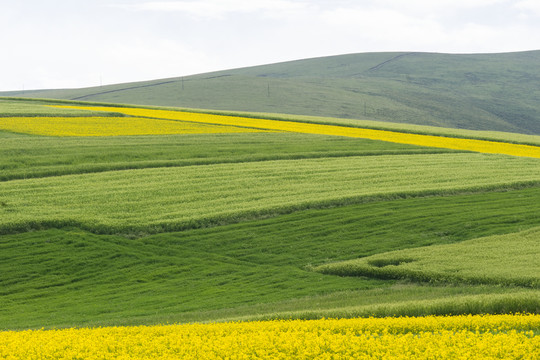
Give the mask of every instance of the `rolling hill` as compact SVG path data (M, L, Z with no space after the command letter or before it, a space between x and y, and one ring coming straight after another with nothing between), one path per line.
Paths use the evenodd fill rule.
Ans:
M158 80L79 89L47 90L0 93L3 96L11 96L181 107L224 110L327 116L354 119L366 119L477 130L492 130L540 135L540 51L511 53L462 55L430 53L362 53L309 59Z
M429 357L477 358L483 348L495 358L533 358L537 350L540 319L540 189L539 52L505 54L459 55L412 53L357 54L305 60L177 78L83 89L11 92L0 98L0 358L118 358L130 352L129 358L202 358L206 355L222 358L215 348L230 357L233 346L250 358L275 358L260 351L263 338L271 349L282 343L275 334L295 344L287 358L315 358L319 352L329 357L358 358L359 350L351 350L351 343L382 356L372 340L382 341L398 356L416 357L420 339L430 346ZM468 353L452 353L446 350L465 349ZM301 357L298 349L310 350Z
M538 273L540 190L539 136L483 132L340 119L293 116L271 120L256 112L250 118L166 109L46 100L2 98L0 106L0 330L15 329L237 320L443 314L538 313L540 308ZM471 139L490 145L522 147L531 152L517 156L504 152L488 153L488 146L475 150L446 148L440 144L409 144L358 137L356 124L392 129L386 132L427 139L432 137L466 143ZM468 256L453 256L446 265L439 260L444 254L466 252ZM340 271L350 261L365 273ZM410 134L414 129L431 135ZM75 135L64 131L75 128L79 130Z

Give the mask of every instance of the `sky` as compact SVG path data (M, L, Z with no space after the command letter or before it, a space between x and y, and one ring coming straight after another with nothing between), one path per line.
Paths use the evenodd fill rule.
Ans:
M315 57L353 53L388 51L411 51L457 53L487 53L540 50L540 0L240 0L0 0L0 91L86 87L191 75L199 73Z

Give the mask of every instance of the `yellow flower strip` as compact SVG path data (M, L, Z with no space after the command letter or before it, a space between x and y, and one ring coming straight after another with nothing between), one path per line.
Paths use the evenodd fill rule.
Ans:
M218 133L256 132L261 130L252 129L243 127L217 125L198 123L134 117L10 117L4 118L0 117L0 129L21 133L51 136L110 136L143 135L187 134Z
M326 319L309 321L304 320L148 326L89 328L54 330L0 331L0 359L233 359L438 359L536 359L540 351L540 338L533 333L540 327L540 315L487 315L483 316L470 316L402 318L366 318L331 320Z
M219 115L162 110L118 107L99 107L63 106L70 108L100 111L113 111L135 116L141 116L215 124L294 132L314 134L344 136L362 138L414 145L472 151L484 153L489 153L540 158L540 147L536 146L524 145L482 140L445 137L441 136L413 134L382 130L355 128L332 125L314 124L289 121L283 121Z

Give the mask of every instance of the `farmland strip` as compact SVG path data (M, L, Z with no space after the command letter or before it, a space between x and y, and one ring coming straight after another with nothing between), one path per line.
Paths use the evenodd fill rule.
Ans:
M439 358L488 359L502 358L509 359L535 359L540 341L533 331L537 330L540 323L540 315L500 315L402 318L368 319L326 319L311 321L299 320L201 324L167 325L128 327L76 328L48 330L30 330L18 332L0 332L0 341L5 345L0 348L0 357L27 359L37 358L36 354L50 358L130 358L144 359L171 358L194 359L238 358L291 359L336 358L404 358L427 359Z
M423 135L380 130L354 128L331 125L313 124L288 121L281 121L230 116L151 109L111 107L64 106L68 108L83 109L98 111L116 111L135 116L144 116L175 120L189 121L212 124L242 126L250 128L254 128L315 134L342 136L353 137L407 144L453 149L495 154L502 154L527 157L540 158L540 146L504 143L482 140L445 137L430 135Z
M477 154L442 154L310 159L168 168L133 170L85 175L72 175L54 178L19 180L0 183L0 197L5 205L0 208L0 232L20 231L28 227L47 227L75 225L99 232L145 231L152 233L233 222L274 212L281 213L339 202L352 202L371 197L401 197L410 194L440 194L446 191L459 191L539 183L540 163L534 159Z

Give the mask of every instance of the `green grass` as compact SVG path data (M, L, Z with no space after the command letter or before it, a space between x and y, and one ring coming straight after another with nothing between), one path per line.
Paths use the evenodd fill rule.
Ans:
M465 153L447 154L391 155L270 161L117 171L36 179L16 180L0 183L0 198L3 204L0 210L0 232L6 233L53 227L76 226L98 233L153 233L216 225L304 209L400 197L434 195L450 192L474 191L535 185L539 180L540 164L536 159Z
M62 102L52 102L47 100L37 99L36 100L28 99L24 100L17 98L0 98L0 119L3 117L25 117L48 116L95 116L99 114L99 116L123 116L113 112L109 113L85 111L83 110L69 109L53 108L46 105L53 104L62 104Z
M4 134L0 147L0 181L18 179L132 169L249 162L276 160L330 157L344 157L366 155L433 153L449 152L443 149L427 148L342 137L318 136L291 133L239 134L172 135L162 136L134 136L91 138L67 138L27 136L0 132L0 137Z
M134 240L112 235L95 235L76 229L56 229L1 236L0 241L0 290L0 322L3 328L15 328L93 324L136 324L185 321L208 321L229 318L308 316L312 317L341 312L343 316L369 311L381 315L390 309L398 314L412 314L447 310L456 312L467 307L495 311L533 311L535 293L516 288L456 286L445 287L397 286L394 281L326 275L311 271L312 266L359 256L368 256L397 249L431 247L430 245L459 243L479 235L506 234L537 226L537 214L540 210L540 187L519 190L443 197L429 197L367 203L329 209L308 210L257 221L251 221L211 228L160 234Z
M3 276L2 287L2 327L13 326L33 327L69 324L73 325L99 321L121 321L126 318L200 309L214 309L220 306L234 306L259 302L263 295L266 301L279 300L312 292L346 288L356 285L357 281L351 280L336 281L331 278L290 266L279 268L271 264L261 264L254 268L253 264L217 254L210 254L197 251L186 251L180 247L165 248L154 244L147 244L113 236L98 236L78 231L49 230L21 236L5 237L2 243ZM381 281L366 281L357 287L366 288L382 285ZM11 254L11 261L6 258L7 254ZM298 279L291 282L291 276Z
M505 131L540 135L540 127L537 83L540 75L537 65L540 55L540 51L502 54L460 55L425 53L376 53L354 54L310 59L168 79L81 89L32 91L3 93L3 95L153 105L222 110L279 113L376 120L474 130Z
M328 274L334 274L344 276L367 276L375 278L408 279L427 282L510 285L540 288L540 264L538 260L540 256L540 227L528 230L510 234L485 237L466 241L455 244L432 246L415 249L399 250L348 261L320 266L315 270Z
M485 287L458 287L424 286L408 284L398 284L385 288L363 290L354 292L340 292L325 296L316 297L252 308L238 309L228 314L224 311L217 311L211 316L226 315L221 321L243 321L285 319L304 319L411 316L478 314L531 313L537 312L540 307L540 291L517 288Z
M148 324L153 323L262 319L475 313L540 312L539 291L498 277L487 285L473 285L464 283L420 285L416 279L382 279L375 277L341 277L312 271L319 265L354 259L382 256L396 250L432 254L445 245L459 253L480 237L499 236L500 246L488 248L486 259L500 257L503 250L512 250L513 234L540 226L540 163L537 159L450 151L340 137L282 133L116 137L112 138L62 138L22 135L0 131L0 314L0 330L64 326ZM65 112L42 106L51 102L10 100L0 104L0 109L10 108L12 113L60 116ZM534 143L536 138L489 133L493 136ZM501 267L500 271L518 276L516 260ZM301 117L301 121L344 122L350 121ZM518 256L535 256L531 251L521 251ZM525 268L533 282L539 278ZM441 262L427 263L432 270ZM463 256L463 265L473 264Z

